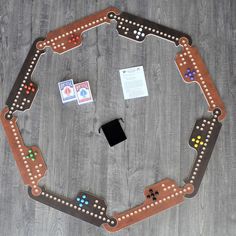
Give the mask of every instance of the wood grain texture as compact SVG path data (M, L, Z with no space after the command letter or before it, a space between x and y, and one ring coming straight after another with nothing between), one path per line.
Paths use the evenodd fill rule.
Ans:
M184 84L173 61L179 49L167 42L150 36L141 44L135 43L117 35L114 24L102 26L85 33L82 47L59 56L49 51L43 56L32 78L39 84L39 90L31 110L18 115L18 122L26 145L35 145L39 146L47 164L48 172L43 182L51 190L73 199L79 191L89 191L107 200L108 214L114 211L120 212L143 202L143 188L166 177L175 179L179 185L188 174L194 159L194 150L189 147L188 140L196 120L207 115L207 105L197 86ZM226 106L228 115L224 122L198 196L192 199L187 199L184 204L117 233L120 236L144 235L215 236L225 235L234 236L236 231L236 127L235 123L236 119L236 0L230 0L191 0L161 1L121 0L87 1L83 0L57 1L50 0L32 1L1 0L0 7L0 107L3 107L17 75L34 40L52 30L112 5L125 11L173 28L188 33L199 50ZM20 177L1 126L0 131L0 228L2 236L31 236L110 235L101 228L97 228L33 201L29 197ZM149 94L146 98L124 101L118 70L143 64L145 72ZM89 80L95 102L78 107L76 102L63 105L60 99L57 82L70 78L77 82ZM124 129L128 139L122 143L110 148L104 137L97 132L101 124L120 117L125 120Z

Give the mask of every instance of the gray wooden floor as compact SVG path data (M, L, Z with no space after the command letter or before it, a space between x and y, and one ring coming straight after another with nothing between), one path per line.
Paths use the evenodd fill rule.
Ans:
M197 85L187 85L181 80L174 62L175 55L178 49L168 42L150 36L141 45L118 36L114 24L103 26L85 33L85 39L82 47L59 56L49 50L40 62L33 79L39 84L39 92L30 111L18 115L19 125L27 145L39 144L49 169L42 183L51 190L72 198L81 190L89 191L106 199L109 213L116 211L122 211L143 201L143 188L166 177L174 178L180 185L187 176L196 152L188 146L188 140L196 119L208 114L206 103ZM186 32L192 36L194 44L198 46L219 91L227 107L228 115L224 123L198 196L193 199L187 199L184 204L117 233L120 236L152 235L171 236L205 236L236 235L236 75L236 0L177 0L173 1L161 0L98 1L74 0L60 1L46 0L37 1L29 0L0 0L0 107L3 108L11 88L34 39L60 26L112 5L129 12ZM0 131L0 236L42 236L77 235L81 236L108 235L105 231L31 200L27 194L27 188L23 185L1 126ZM147 82L149 97L124 101L118 70L143 64ZM78 107L76 102L65 105L61 103L57 82L70 78L77 82L89 79L95 103ZM109 147L103 135L99 135L98 129L101 124L121 116L125 122L124 129L128 137L126 141L112 148Z

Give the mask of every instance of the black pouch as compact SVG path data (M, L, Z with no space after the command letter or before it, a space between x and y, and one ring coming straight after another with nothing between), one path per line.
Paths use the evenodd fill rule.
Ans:
M99 134L101 129L102 129L108 142L110 146L113 146L127 139L127 138L120 124L120 120L124 122L122 118L120 118L111 121L103 125L99 128Z

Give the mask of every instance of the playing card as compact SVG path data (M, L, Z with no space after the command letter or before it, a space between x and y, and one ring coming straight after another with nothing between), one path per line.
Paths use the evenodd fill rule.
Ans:
M89 81L85 81L80 83L75 84L75 89L76 91L78 104L81 105L87 103L93 102L93 99L90 88Z
M59 88L62 101L62 103L65 103L73 101L77 99L76 96L76 94L74 88L74 84L72 79L64 81L58 83Z

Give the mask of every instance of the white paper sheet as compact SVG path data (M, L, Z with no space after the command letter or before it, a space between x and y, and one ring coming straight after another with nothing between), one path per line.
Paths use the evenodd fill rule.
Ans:
M144 73L143 66L137 66L139 67L135 67L123 69L119 70L120 74L121 81L124 97L125 100L128 99L138 98L148 96L148 92Z

